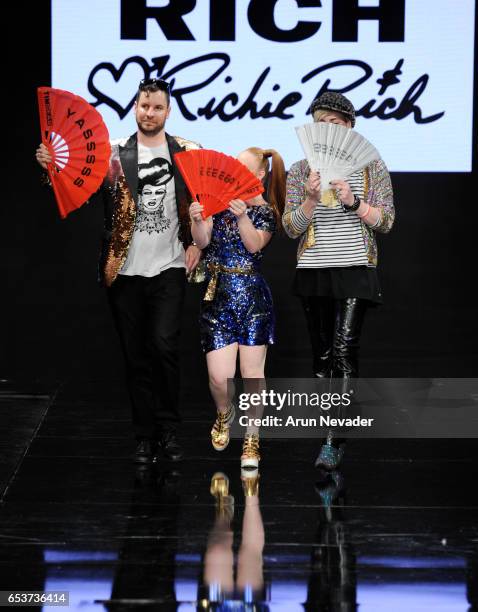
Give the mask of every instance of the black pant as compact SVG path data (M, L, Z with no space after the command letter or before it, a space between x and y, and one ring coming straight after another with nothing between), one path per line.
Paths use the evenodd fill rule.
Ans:
M349 378L358 377L358 354L360 334L368 301L357 298L334 299L330 297L310 296L302 299L312 346L314 375L318 377Z
M168 430L174 430L181 419L178 408L179 394L179 342L181 318L185 287L185 272L183 268L170 268L154 277L129 276L119 275L108 292L108 298L117 330L119 334L126 364L127 383L131 400L134 432L137 439L156 439Z

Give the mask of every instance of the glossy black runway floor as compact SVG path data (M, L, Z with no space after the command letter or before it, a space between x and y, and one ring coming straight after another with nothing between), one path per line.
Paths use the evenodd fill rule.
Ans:
M321 482L312 466L318 449L315 440L263 440L260 475L241 480L239 440L233 440L224 453L214 453L209 441L212 407L201 399L208 395L191 390L184 393L185 422L181 437L187 456L179 463L160 461L153 469L135 467L131 458L134 446L130 436L129 411L123 388L100 381L84 381L47 389L5 388L0 401L0 492L0 590L69 590L70 610L109 610L295 610L380 612L391 610L452 612L478 609L478 527L477 446L475 440L350 440L342 470ZM43 610L66 609L43 606Z

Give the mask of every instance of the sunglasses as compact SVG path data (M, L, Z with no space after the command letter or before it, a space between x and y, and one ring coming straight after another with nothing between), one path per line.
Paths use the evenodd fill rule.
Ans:
M152 85L157 86L160 90L168 92L170 91L170 84L163 79L157 78L145 78L140 81L139 85L139 89L142 89L148 86Z

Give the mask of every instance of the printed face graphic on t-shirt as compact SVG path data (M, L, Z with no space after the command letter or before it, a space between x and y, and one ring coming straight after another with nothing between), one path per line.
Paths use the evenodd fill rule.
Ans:
M163 201L166 194L166 185L161 185L157 186L153 185L144 185L141 195L141 205L145 212L151 213L159 211L159 216L164 216L164 208Z
M174 190L174 185L168 185L173 177L173 172L171 164L168 160L159 157L152 160L147 164L138 164L138 210L136 221L135 229L141 232L145 231L149 234L154 233L161 233L168 229L171 224L171 220L168 215L165 199L169 188Z

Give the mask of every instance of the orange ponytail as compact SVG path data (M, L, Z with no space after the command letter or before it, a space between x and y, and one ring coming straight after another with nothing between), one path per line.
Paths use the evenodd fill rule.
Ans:
M272 149L262 149L258 147L251 147L246 150L257 157L260 163L260 169L265 171L265 175L263 181L267 188L266 198L273 210L276 218L277 226L281 227L282 214L285 206L286 186L286 177L285 166L282 158L276 150ZM271 158L271 163L269 168L269 158Z

